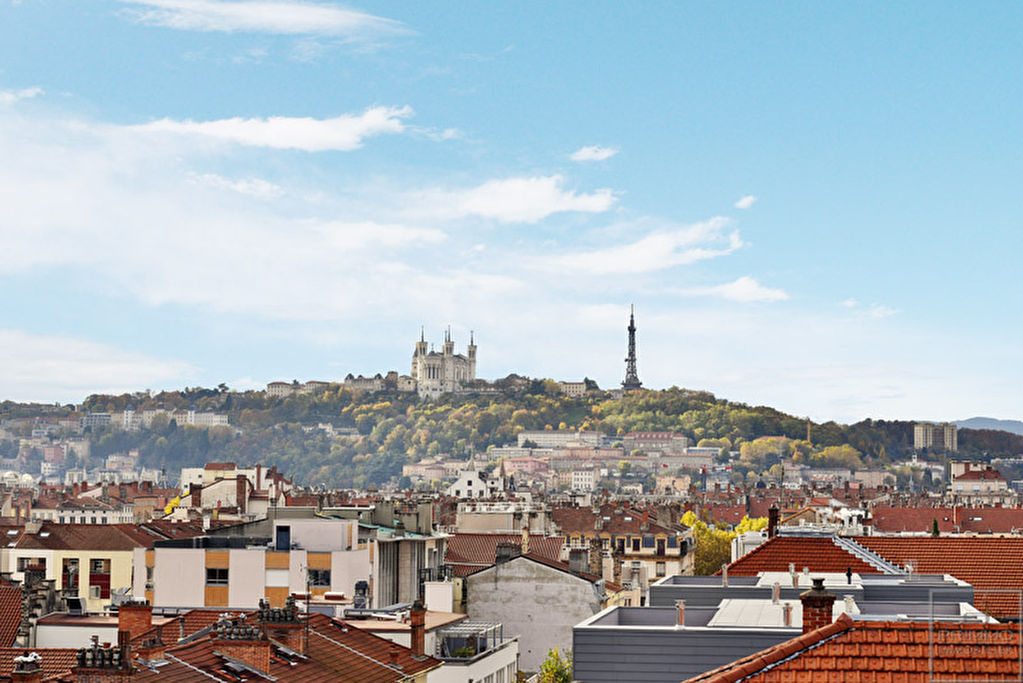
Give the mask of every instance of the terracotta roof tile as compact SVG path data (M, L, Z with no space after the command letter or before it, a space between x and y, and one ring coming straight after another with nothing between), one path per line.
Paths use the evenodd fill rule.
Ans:
M1018 626L1006 624L973 624L909 622L856 622L844 614L836 622L773 647L740 659L733 663L690 679L685 683L730 683L746 680L756 683L822 683L841 680L868 683L895 681L922 683L934 680L957 681L998 679L1011 680L1020 676L1020 647Z
M790 563L794 565L797 572L806 567L812 572L843 572L851 568L854 573L865 574L880 574L880 570L866 563L839 546L830 537L794 537L778 536L763 543L727 566L729 574L736 576L756 576L759 572L772 571L788 571Z
M521 543L521 534L457 533L448 538L444 563L452 568L453 573L462 576L493 565L496 560L496 551L498 543ZM531 534L529 538L529 553L553 560L558 560L565 539L559 536L555 537Z
M1019 595L1013 591L1023 590L1023 538L959 536L941 537L891 537L873 536L854 538L856 542L881 555L890 561L903 566L910 561L915 562L916 571L921 573L948 574L971 584L975 590L974 604L978 608L997 618L1020 619Z
M916 507L877 505L872 508L873 526L878 532L891 533L915 532L920 533L927 533L931 532L933 522L937 520L939 533L967 532L980 533L1015 533L1023 529L1023 508L989 507Z

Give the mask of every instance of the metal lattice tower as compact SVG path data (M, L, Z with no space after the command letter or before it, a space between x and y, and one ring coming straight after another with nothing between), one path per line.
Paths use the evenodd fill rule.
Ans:
M630 322L628 328L628 355L626 359L626 375L621 387L625 390L633 390L642 388L642 384L638 377L636 362L636 357L635 338L636 328L634 318L634 307L630 305Z

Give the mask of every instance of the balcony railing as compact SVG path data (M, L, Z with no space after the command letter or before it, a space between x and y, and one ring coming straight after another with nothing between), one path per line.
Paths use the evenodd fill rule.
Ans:
M447 661L460 662L469 662L485 655L499 648L509 640L504 639L503 624L478 622L463 622L441 629L437 633L436 658Z

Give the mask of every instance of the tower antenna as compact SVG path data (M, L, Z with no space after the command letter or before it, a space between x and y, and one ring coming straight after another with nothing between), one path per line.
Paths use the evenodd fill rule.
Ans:
M628 391L642 389L642 384L638 377L636 359L636 347L635 338L636 328L634 318L634 305L630 305L630 319L628 329L628 354L626 360L626 372L624 381L622 383L622 389Z

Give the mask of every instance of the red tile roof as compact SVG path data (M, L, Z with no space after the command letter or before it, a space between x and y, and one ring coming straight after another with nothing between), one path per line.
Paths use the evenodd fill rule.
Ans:
M1020 637L1017 625L907 622L857 622L844 615L833 623L691 679L685 683L736 683L741 680L756 683L830 683L837 680L864 683L928 683L936 681L1020 680Z
M521 543L521 534L456 533L447 539L447 550L444 561L456 575L463 576L495 564L497 543ZM558 560L565 539L561 537L550 537L532 533L529 538L529 553L553 560Z
M982 533L1016 533L1023 529L1023 508L985 507L909 507L879 505L872 507L873 526L876 531L886 533L897 533L908 532L931 533L933 521L937 520L939 533L965 532Z
M552 509L551 517L560 530L566 535L577 534L592 534L597 531L613 534L671 534L672 530L655 523L656 510L644 510L640 508L609 505L602 505L598 512L589 507L561 507Z
M299 683L330 681L345 683L394 683L407 680L441 665L440 661L429 656L416 657L410 649L356 628L350 628L342 621L333 620L323 615L314 614L309 617L309 640L305 658L291 658L274 646L272 653L269 674L277 680ZM237 680L224 671L225 661L209 638L201 638L190 643L168 648L166 652L168 660L181 662L224 680ZM143 670L140 680L178 680L176 676L167 676L162 667L155 671Z
M22 588L0 579L0 647L12 647L18 634L18 629L21 621L22 609Z
M839 546L829 537L796 537L778 536L764 542L742 557L731 563L728 567L729 574L735 576L756 576L759 572L772 571L788 571L791 562L798 573L806 566L812 572L844 572L850 567L854 573L867 574L880 574L880 570L866 563Z
M955 481L964 480L1004 480L1004 478L997 470L989 469L982 470L971 470L959 475L954 478Z
M997 618L1020 619L1019 595L1016 591L1023 590L1023 537L986 537L964 536L938 537L873 537L855 537L856 542L897 564L905 566L908 561L915 561L917 573L949 574L972 585L975 589L974 606Z
M9 648L0 648L0 672L9 677L10 673L14 667L14 658L25 654L26 652L37 651L44 655L39 664L42 670L42 678L45 679L68 672L75 664L77 660L77 649L71 648L51 648L43 650L7 647Z

